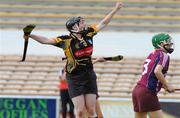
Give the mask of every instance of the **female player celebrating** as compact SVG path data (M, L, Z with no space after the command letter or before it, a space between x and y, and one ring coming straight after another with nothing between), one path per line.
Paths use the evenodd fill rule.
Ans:
M114 15L123 5L121 2L117 2L115 6L112 11L108 14L96 25L86 26L86 23L84 18L80 17L74 17L69 19L66 23L66 26L67 30L71 33L68 35L62 35L55 38L45 38L47 37L32 34L28 35L29 36L24 35L24 39L28 39L29 37L43 44L50 44L58 47L63 49L67 59L66 70L67 74L66 74L68 85L68 91L71 98L73 102L75 108L75 112L76 118L82 118L84 113L85 108L88 112L90 118L97 118L97 115L95 110L96 102L97 88L96 77L95 73L93 69L93 65L91 60L91 56L93 51L93 37L109 23Z

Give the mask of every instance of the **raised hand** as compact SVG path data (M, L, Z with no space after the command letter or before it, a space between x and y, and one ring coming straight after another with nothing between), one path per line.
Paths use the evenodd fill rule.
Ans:
M123 2L117 2L115 8L118 9L122 8L124 6Z
M24 39L27 40L28 40L29 36L34 28L37 27L33 24L30 24L26 26L23 28L24 35Z

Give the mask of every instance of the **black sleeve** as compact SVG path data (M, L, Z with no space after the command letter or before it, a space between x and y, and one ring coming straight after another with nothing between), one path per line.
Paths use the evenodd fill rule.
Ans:
M87 36L92 37L97 34L98 30L97 31L96 25L92 25L88 27L87 30Z
M60 48L65 48L65 40L70 38L69 37L68 35L61 35L63 36L59 36L55 38L56 44L53 45Z

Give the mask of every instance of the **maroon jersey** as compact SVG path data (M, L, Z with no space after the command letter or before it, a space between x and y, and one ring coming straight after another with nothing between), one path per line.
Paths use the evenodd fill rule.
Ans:
M157 65L162 65L163 69L162 72L164 76L165 77L169 67L169 63L170 59L169 55L168 55L161 50L163 49L156 49L154 52L150 53L148 57L146 58L144 62L144 66L141 78L139 82L137 83L144 86L151 91L155 93L158 93L162 87L162 84L161 83L157 78L154 72L155 69Z

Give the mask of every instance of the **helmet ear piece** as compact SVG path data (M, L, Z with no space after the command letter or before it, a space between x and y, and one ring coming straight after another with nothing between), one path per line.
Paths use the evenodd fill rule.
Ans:
M159 45L162 46L166 43L164 41L160 41Z
M66 27L68 31L72 30L73 25L71 21L70 23L69 19L66 23Z
M70 31L71 32L78 33L79 32L79 28L77 23L73 26L72 27Z

